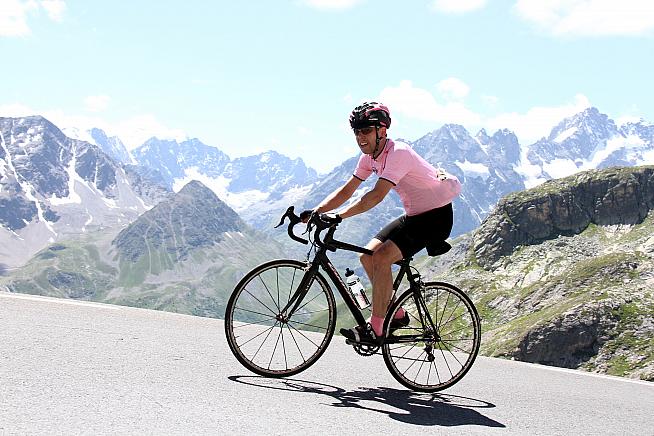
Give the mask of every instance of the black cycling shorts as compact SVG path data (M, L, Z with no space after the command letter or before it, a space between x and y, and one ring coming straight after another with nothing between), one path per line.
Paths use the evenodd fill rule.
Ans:
M452 204L451 204L425 212L417 215L411 216L404 215L396 219L383 228L375 237L377 239L383 242L390 240L394 242L401 251L404 258L410 258L431 243L437 243L445 240L449 237L453 224L453 215Z

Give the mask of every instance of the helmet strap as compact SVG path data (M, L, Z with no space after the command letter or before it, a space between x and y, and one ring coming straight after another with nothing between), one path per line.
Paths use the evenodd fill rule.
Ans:
M378 131L379 133L379 126L375 126L376 140L376 144L375 149L374 149L372 154L372 158L375 159L378 157L381 152L381 150L378 155L378 152L379 146L382 139L386 140L386 137L380 137ZM384 146L386 143L386 141L384 141Z

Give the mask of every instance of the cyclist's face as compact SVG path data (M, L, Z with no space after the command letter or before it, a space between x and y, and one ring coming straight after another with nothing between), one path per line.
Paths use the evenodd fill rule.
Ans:
M370 154L374 151L376 144L376 140L375 127L365 127L358 129L354 129L355 138L361 150L365 154ZM385 128L381 126L378 130L379 137L385 137Z

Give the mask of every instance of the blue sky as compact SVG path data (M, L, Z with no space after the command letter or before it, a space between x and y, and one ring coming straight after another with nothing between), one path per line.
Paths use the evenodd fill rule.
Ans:
M351 108L363 100L380 100L390 107L393 119L390 135L413 141L447 123L461 123L473 134L483 127L491 133L505 127L514 130L525 145L547 134L555 123L591 105L618 121L638 117L654 123L654 2L647 0L431 0L393 1L389 0L167 1L124 1L0 0L0 116L44 115L62 127L100 127L122 138L132 149L149 137L196 137L236 158L273 149L292 157L302 157L307 164L324 173L358 152L346 120Z

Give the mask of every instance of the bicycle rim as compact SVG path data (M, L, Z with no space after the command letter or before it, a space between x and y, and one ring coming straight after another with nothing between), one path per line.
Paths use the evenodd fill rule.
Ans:
M390 316L402 307L409 313L410 321L408 326L391 332L387 343L382 346L382 352L386 366L394 377L402 384L412 390L430 392L440 391L453 385L463 378L472 365L478 353L481 333L479 316L471 300L460 290L452 285L444 283L424 283L419 299L412 291L405 292L392 306L386 323L390 323Z
M280 311L288 302L298 287L305 273L305 263L293 260L277 260L266 263L255 268L240 281L233 292L226 309L225 322L226 335L230 348L240 363L256 374L271 377L282 377L296 374L308 368L319 358L328 346L334 331L336 312L333 294L324 278L318 272L314 277L304 298L295 312L289 316L283 317Z

